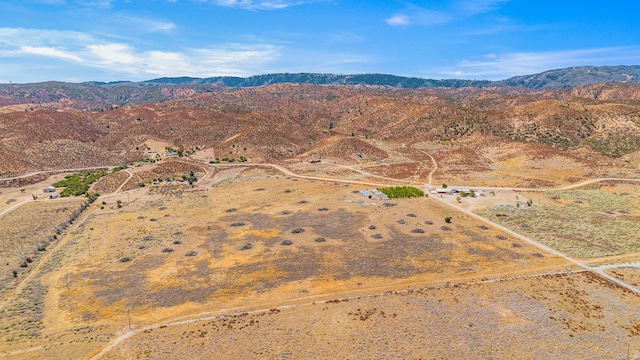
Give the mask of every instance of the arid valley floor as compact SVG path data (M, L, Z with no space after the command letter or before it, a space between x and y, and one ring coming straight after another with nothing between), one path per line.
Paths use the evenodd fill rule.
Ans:
M519 120L514 127L539 140L507 139L492 122L474 123L493 95L476 94L478 113L461 114L451 104L427 97L401 108L391 102L410 102L415 93L400 93L401 98L369 97L345 88L306 88L313 104L320 102L327 113L300 116L306 109L245 110L245 95L262 98L294 96L277 86L240 93L204 95L188 100L188 105L161 103L97 113L42 109L30 113L9 108L3 118L4 147L13 149L0 168L0 359L336 359L481 359L636 359L640 357L640 158L633 139L623 144L624 132L638 131L639 106L633 99L620 106L605 100L530 100L527 94L512 101L555 134L569 134L574 125L561 125L557 113L594 117L592 138L607 130L621 137L597 142L597 146L614 146L615 156L577 142L566 149L540 141L548 131ZM101 194L91 203L83 196L51 198L42 190L72 174L103 169L107 171L88 191ZM460 131L456 139L412 138L412 130L394 139L412 118L418 123L469 115L469 128L451 125L440 132ZM55 125L58 117L84 127L75 140L35 140L40 127L28 124L29 117ZM383 200L370 190L409 185L425 191L427 196ZM276 117L283 110L292 124L268 126L255 119ZM204 111L216 95L239 106ZM451 188L473 190L475 197L451 193ZM323 116L340 118L330 132ZM170 153L174 148L194 149L183 157ZM100 162L112 156L118 160L109 167ZM364 123L352 133L350 120ZM375 117L386 117L387 124L374 123ZM55 164L45 162L41 154L49 154ZM610 116L614 125L600 126ZM26 160L18 159L22 144ZM326 91L338 92L338 101ZM410 109L395 115L395 109Z

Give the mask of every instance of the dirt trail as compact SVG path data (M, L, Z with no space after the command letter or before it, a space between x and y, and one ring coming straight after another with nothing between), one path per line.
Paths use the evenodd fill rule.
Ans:
M432 187L433 175L438 169L438 166L436 161L434 157L428 153L422 150L418 150L422 153L426 155L431 159L434 166L432 170L430 172L428 176L428 182L427 186Z

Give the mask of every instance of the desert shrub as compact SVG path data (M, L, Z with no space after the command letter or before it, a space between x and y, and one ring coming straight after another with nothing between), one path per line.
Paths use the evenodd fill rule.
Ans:
M498 235L495 237L499 240L506 240L506 236L502 235Z
M224 211L228 213L236 212L238 210L235 208L231 208Z
M318 211L328 211L329 209L325 207L323 208L319 208Z
M314 241L320 243L320 242L324 242L326 241L325 238L321 237L316 238Z
M164 248L162 251L162 252L167 253L175 252L174 251L174 249L170 248Z
M423 223L426 225L433 225L433 221L427 220Z
M543 256L542 254L538 253L534 253L531 255L538 258L542 258Z
M241 250L248 250L253 248L252 244L251 243L247 243L243 245L240 249Z
M296 228L292 230L291 233L296 234L302 233L306 230L302 228Z
M487 226L483 225L479 225L478 228L482 230L488 230L489 228Z
M414 218L418 216L412 213L410 213L405 216L410 217Z
M13 277L16 278L18 275L18 271L14 269L15 270L12 270Z
M369 228L370 230L374 230L377 229L376 225L370 225Z
M174 239L173 244L178 245L182 244L182 241L180 240L175 240Z
M395 203L386 202L382 204L384 205L382 206L388 207L392 207L398 205Z
M119 261L123 263L130 262L131 260L132 259L128 257L124 257L119 260Z
M512 247L517 248L522 247L522 245L517 243L512 243Z
M240 227L245 225L245 223L243 222L237 222L230 224L230 226L235 227Z
M380 234L374 234L370 236L372 237L370 238L377 239L381 239L384 237Z
M280 214L281 215L289 215L291 212L287 210L283 210L285 211L281 211Z
M386 195L392 199L399 198L421 197L425 195L423 191L417 188L410 186L397 186L395 187L378 188L378 190Z
M190 257L196 256L197 254L197 252L195 251L190 251L186 253L185 256Z
M281 243L281 245L285 245L286 246L291 245L294 243L290 240L283 240Z
M452 217L445 217L445 219L444 219L446 223L451 223Z
M400 219L396 221L397 223L402 225L406 224L405 220L404 219Z
M426 232L422 229L418 228L411 230L411 233L424 233Z
M446 226L442 226L441 229L441 230L446 231L451 231L452 229Z

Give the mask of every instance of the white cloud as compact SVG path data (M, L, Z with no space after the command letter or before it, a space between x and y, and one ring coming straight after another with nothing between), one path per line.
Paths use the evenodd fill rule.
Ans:
M392 26L402 26L409 25L410 23L409 17L405 15L399 14L397 14L385 20L386 23Z
M220 6L239 8L243 9L252 10L273 10L280 9L311 3L322 1L326 0L271 0L273 1L257 0L211 0L210 2Z
M440 10L435 10L417 6L412 4L408 4L407 8L384 21L389 25L394 26L419 25L431 25L444 24L468 17L497 10L500 4L510 1L508 0L459 0L452 4L447 8Z
M18 51L26 54L37 55L56 58L64 60L68 60L76 62L81 63L83 62L82 58L66 51L58 49L46 47L40 47L22 46Z
M123 42L116 43L77 32L67 31L55 31L31 29L20 29L0 28L0 58L13 59L28 59L32 62L40 58L54 58L63 62L70 62L85 69L93 68L121 76L134 74L138 79L150 76L195 76L202 77L220 75L229 75L244 76L263 72L264 67L280 57L280 48L274 45L261 43L241 44L220 44L205 48L187 48L169 51L160 49L143 50ZM26 68L22 72L29 72Z
M487 54L480 58L462 61L454 66L441 70L438 74L450 77L472 79L488 79L495 80L508 78L513 76L533 74L548 70L575 66L636 64L640 62L640 47L612 47L603 48L541 52L518 52L503 54Z

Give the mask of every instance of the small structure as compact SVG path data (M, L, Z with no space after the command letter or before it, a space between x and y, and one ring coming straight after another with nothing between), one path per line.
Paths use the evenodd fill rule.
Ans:
M358 158L362 158L362 154L359 152L357 152L356 155Z
M442 194L452 193L454 192L452 191L456 189L440 188L436 188L435 191L435 193Z
M54 193L56 190L57 189L53 186L50 186L46 187L43 191L46 193Z
M52 193L49 195L49 199L57 199L59 197L57 193Z

